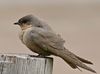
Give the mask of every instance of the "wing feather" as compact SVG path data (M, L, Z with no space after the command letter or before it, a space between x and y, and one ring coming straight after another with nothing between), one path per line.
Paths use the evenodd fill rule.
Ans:
M45 47L43 46L47 47L45 46L50 46L57 49L64 49L64 46L63 46L65 42L61 37L61 36L54 33L50 31L45 31L44 29L36 28L38 29L33 29L31 32L31 37L33 41L43 48Z

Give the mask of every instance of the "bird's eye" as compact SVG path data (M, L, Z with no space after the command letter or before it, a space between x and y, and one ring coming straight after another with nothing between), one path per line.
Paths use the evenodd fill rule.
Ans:
M43 26L40 25L38 25L36 26L41 28Z
M26 23L29 21L25 20L21 22Z

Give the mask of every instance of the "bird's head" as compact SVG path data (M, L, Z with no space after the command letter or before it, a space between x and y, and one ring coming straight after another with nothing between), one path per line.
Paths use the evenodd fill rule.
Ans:
M27 15L23 17L18 20L19 21L13 24L18 25L20 26L22 30L24 30L31 27L34 27L47 29L51 29L48 25L33 15Z
M22 29L23 30L28 28L32 26L33 20L33 15L28 15L26 16L25 16L19 19L18 22L14 23L15 25L19 25Z

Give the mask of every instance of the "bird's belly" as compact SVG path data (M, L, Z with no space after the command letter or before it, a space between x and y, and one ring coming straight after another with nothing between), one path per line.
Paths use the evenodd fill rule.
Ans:
M31 42L26 42L25 45L32 51L41 55L50 55L50 53L49 53L43 49L38 47L35 43L30 41Z
M31 38L28 34L24 34L23 37L23 43L32 51L41 55L50 55L50 53L49 53L42 48L41 48L34 43L34 40L33 42Z

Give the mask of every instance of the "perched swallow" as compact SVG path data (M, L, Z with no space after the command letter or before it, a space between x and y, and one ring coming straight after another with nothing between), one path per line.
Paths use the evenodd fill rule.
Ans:
M40 55L45 57L46 56L53 55L57 56L61 58L69 65L74 69L76 69L80 67L90 71L96 73L96 71L86 65L85 66L85 62L87 64L93 64L93 63L78 56L74 54L67 49L66 49L64 45L65 41L61 38L61 36L57 34L53 31L49 25L39 19L33 15L28 15L26 16L25 16L19 19L18 22L14 23L15 25L19 25L21 28L21 32L19 36L19 37L23 44L24 44L32 51L39 54Z

